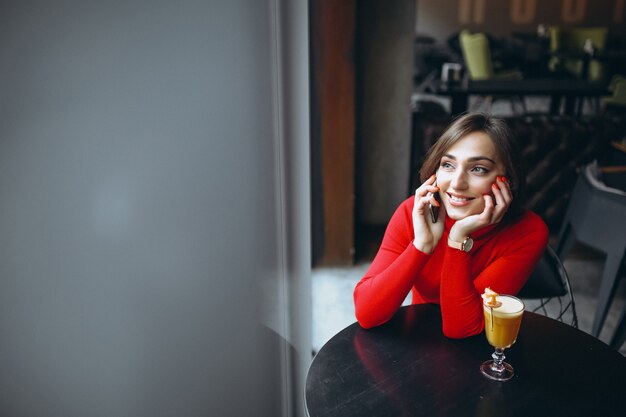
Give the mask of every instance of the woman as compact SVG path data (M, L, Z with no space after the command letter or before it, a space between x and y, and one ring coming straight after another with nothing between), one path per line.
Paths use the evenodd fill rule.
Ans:
M402 203L391 218L379 250L369 269L354 289L355 312L358 322L366 329L388 322L411 291L413 303L438 303L441 307L444 335L453 338L462 338L481 333L484 324L481 295L487 286L499 293L515 294L522 288L547 245L548 229L539 216L519 206L524 179L518 153L511 134L504 121L482 114L468 114L454 121L429 151L420 172L422 183L413 196ZM439 209L432 212L431 205Z

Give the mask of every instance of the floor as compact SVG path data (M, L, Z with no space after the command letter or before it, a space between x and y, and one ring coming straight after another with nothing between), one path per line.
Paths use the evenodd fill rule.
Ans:
M354 287L369 266L369 262L365 260L357 263L354 267L337 268L323 267L314 268L312 277L313 289L313 347L316 352L334 335L347 326L355 322L352 295ZM604 259L601 254L583 246L577 246L564 261L564 266L569 275L576 305L580 330L590 333L596 306L596 299L599 288L599 282L602 271ZM617 291L606 321L599 338L604 342L608 342L615 327L621 311L626 305L626 283L622 283ZM619 351L626 356L626 342Z

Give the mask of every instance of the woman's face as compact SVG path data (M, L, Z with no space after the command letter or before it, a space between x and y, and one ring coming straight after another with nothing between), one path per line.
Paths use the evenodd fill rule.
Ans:
M491 194L491 187L495 182L497 176L505 175L505 169L497 154L494 143L485 132L472 132L455 143L446 151L441 159L436 175L442 202L449 217L455 220L460 220L470 215L482 213L484 206L484 194Z

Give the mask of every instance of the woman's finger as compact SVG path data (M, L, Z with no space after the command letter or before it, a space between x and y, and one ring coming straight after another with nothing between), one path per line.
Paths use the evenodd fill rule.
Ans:
M414 210L416 210L419 214L423 214L424 210L424 206L428 203L430 198L427 193L426 193L422 195L422 189L421 191L419 187L416 191L415 195Z
M493 212L492 219L492 223L498 223L503 219L504 215L506 212L508 207L507 207L503 205L496 205Z
M492 219L494 210L495 209L493 208L498 206L494 204L493 198L491 195L488 194L484 195L485 207L483 211L482 216L490 223Z
M496 200L496 204L504 204L509 205L513 199L511 191L507 181L505 177L497 177L496 182L492 186L492 191Z
M502 177L498 177L496 182L501 192L502 196L504 200L507 204L510 204L513 198L511 190L508 181L503 175Z
M416 190L415 194L416 198L429 197L433 196L433 194L439 192L439 188L435 186L424 186L417 189Z
M428 202L430 204L434 206L439 207L441 206L441 203L435 198L435 194L434 193L430 193L426 196L429 197Z
M492 192L495 199L495 202L496 206L500 206L505 204L505 200L503 196L502 192L498 183L500 181L496 180L496 182L492 184Z
M509 207L513 199L512 194L509 187L508 182L505 177L498 177L496 181L497 186L497 190L493 187L494 194L497 203L495 208L494 213L493 221L496 223L501 221Z
M430 204L438 206L439 203L437 202L432 193L429 193L425 196L420 198L420 202L423 206L430 205Z
M426 195L427 193L432 192L436 192L440 189L435 185L434 185L436 178L434 174L432 176L419 186L416 190L416 196L420 196L421 197Z

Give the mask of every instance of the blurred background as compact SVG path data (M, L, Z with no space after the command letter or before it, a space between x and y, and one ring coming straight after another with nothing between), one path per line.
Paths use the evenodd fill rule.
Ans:
M613 100L610 84L613 79L621 86L621 76L626 76L626 6L622 0L567 0L546 2L527 0L504 2L493 0L391 0L383 4L374 0L350 0L337 3L329 0L311 0L312 149L320 151L320 156L313 152L313 201L320 205L313 211L313 234L315 253L314 260L325 265L352 264L371 251L367 242L379 236L394 210L416 187L416 175L425 151L457 113L451 110L452 97L466 93L468 106L461 110L484 111L508 118L528 157L529 183L528 207L541 214L551 227L551 233L557 234L576 178L577 168L594 159L606 158L613 152L608 143L621 140L625 134L622 102ZM442 81L443 64L457 64L460 68L459 80ZM459 38L462 31L478 38L479 48L463 49ZM583 78L584 43L591 41L593 56L588 59L588 74ZM474 80L471 69L476 57L486 60L481 64ZM562 87L560 92L548 91L554 84ZM504 82L506 94L493 93L502 89ZM595 96L582 96L582 89Z

